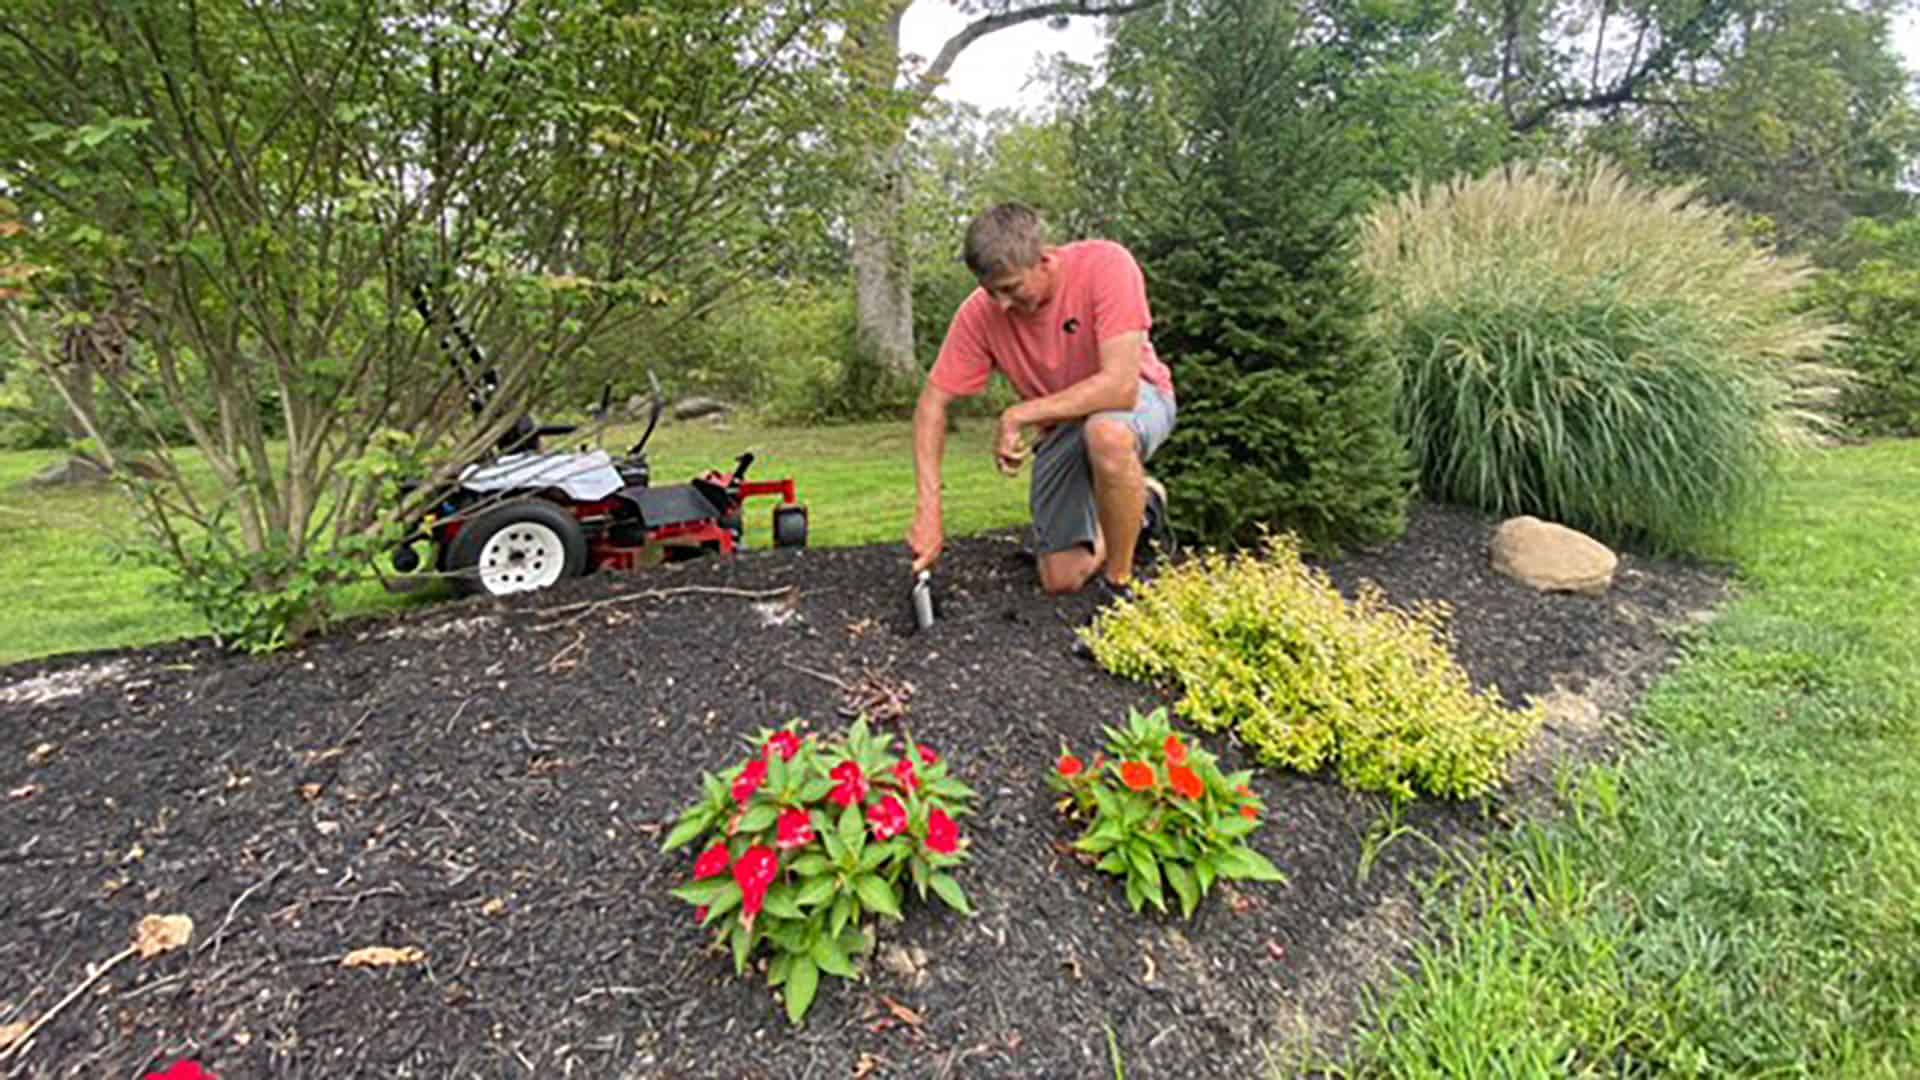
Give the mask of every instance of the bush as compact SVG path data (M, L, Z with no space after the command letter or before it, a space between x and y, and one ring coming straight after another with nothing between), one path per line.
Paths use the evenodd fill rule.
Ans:
M1175 892L1183 917L1189 918L1218 879L1284 882L1284 875L1245 841L1259 828L1261 804L1250 788L1251 771L1223 774L1211 753L1188 745L1171 731L1163 707L1144 716L1132 711L1124 728L1106 727L1108 757L1097 753L1090 766L1068 752L1062 755L1048 784L1065 796L1059 806L1088 824L1073 846L1104 872L1123 876L1128 904L1138 913L1149 902L1164 914L1167 909L1164 884Z
M1158 308L1168 313L1155 335L1156 345L1177 364L1178 425L1156 461L1156 471L1178 494L1180 526L1205 544L1253 543L1266 528L1289 531L1317 550L1399 536L1412 484L1404 448L1393 428L1394 370L1388 358L1362 331L1370 300L1330 227L1317 239L1245 232L1236 240L1193 244L1155 259Z
M1394 608L1372 587L1363 588L1350 605L1323 574L1302 564L1294 538L1270 538L1263 556L1209 554L1171 569L1096 619L1085 634L1099 663L1119 676L1172 682L1183 694L1175 712L1203 731L1233 730L1261 761L1309 772L1331 765L1348 787L1408 798L1417 792L1460 798L1482 795L1501 781L1509 761L1539 727L1539 709L1508 710L1493 686L1476 693L1448 650L1444 607L1424 604L1409 612Z
M1835 354L1835 361L1858 378L1841 399L1840 414L1849 431L1862 435L1920 436L1920 218L1909 218L1890 225L1864 219L1851 223L1844 244L1852 256L1849 267L1820 273L1808 297L1808 308L1822 316L1849 324L1851 333Z
M1697 203L1690 189L1639 190L1604 165L1583 178L1562 178L1536 166L1428 188L1377 208L1364 228L1361 259L1384 300L1374 327L1402 372L1399 417L1427 495L1503 514L1529 513L1662 550L1698 550L1716 539L1763 492L1781 452L1810 440L1844 378L1817 359L1836 331L1821 319L1795 310L1795 290L1808 279L1804 265L1742 240L1733 214Z
M789 1020L799 1025L815 996L821 973L857 979L853 958L869 949L868 915L901 918L901 902L909 882L924 903L930 891L954 911L972 913L963 891L948 871L967 860L966 846L955 819L968 813L973 791L952 777L937 754L907 738L896 757L893 736L871 733L863 719L856 719L844 734L825 740L786 728L751 739L753 757L719 775L703 774L704 797L682 813L662 848L667 852L693 843L701 848L691 881L673 890L675 896L696 907L695 918L731 949L737 975L745 973L752 952L764 943L775 953L766 970L770 986L783 989Z

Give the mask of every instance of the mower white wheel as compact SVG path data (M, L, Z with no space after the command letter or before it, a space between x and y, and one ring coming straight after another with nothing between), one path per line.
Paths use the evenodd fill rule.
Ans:
M548 587L563 577L566 564L566 553L561 538L552 528L536 522L519 522L502 529L491 537L481 549L477 569L482 589L493 596Z
M457 587L496 596L548 588L563 578L584 573L588 546L578 522L567 511L541 499L522 499L499 505L475 518L455 539L447 561Z

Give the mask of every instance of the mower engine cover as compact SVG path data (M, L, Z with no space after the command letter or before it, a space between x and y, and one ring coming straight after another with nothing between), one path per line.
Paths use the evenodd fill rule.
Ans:
M462 488L478 492L557 488L573 499L586 502L602 499L627 485L607 452L598 450L590 452L562 453L524 452L505 456L485 465L470 466L460 474Z

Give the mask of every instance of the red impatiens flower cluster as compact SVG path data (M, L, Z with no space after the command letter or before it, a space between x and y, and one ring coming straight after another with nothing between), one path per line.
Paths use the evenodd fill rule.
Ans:
M726 872L730 864L729 854L725 844L716 844L696 859L694 875L696 880L703 880Z
M1155 771L1151 766L1143 762L1128 761L1121 764L1121 777L1124 784L1130 789L1136 791L1144 791L1153 788L1156 783Z
M906 831L908 820L906 809L897 797L889 795L868 810L867 817L874 838L879 841L886 841Z
M733 876L742 893L742 913L749 922L761 912L767 892L777 876L778 862L776 852L762 845L752 845L733 865Z
M766 760L762 758L749 761L734 782L731 791L736 803L744 808L766 780L768 768Z
M763 756L770 758L772 754L777 752L784 761L791 761L800 749L800 739L793 731L782 730L769 737L763 750Z
M784 851L791 850L806 846L814 840L815 836L814 830L808 815L803 809L790 809L783 812L778 819L776 846Z
M844 808L864 801L869 791L867 778L857 762L849 760L833 768L828 775L839 784L830 793L829 798L838 806Z
M931 810L928 820L928 833L926 841L928 849L942 855L950 855L956 852L960 843L957 825L946 812L936 806Z

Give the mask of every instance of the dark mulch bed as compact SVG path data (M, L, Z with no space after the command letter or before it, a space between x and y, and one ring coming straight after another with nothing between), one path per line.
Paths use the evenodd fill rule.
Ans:
M913 636L899 548L763 553L626 578L581 580L533 601L452 603L347 630L303 650L255 661L192 644L55 660L0 672L0 1025L41 1013L124 945L142 913L187 912L198 927L192 949L118 966L42 1031L0 1075L138 1077L144 1067L192 1054L225 1076L1085 1076L1110 1073L1109 1031L1131 1076L1251 1075L1295 1025L1337 1045L1362 983L1412 930L1414 879L1433 849L1416 841L1390 844L1362 883L1357 868L1381 806L1324 780L1268 772L1256 785L1272 812L1256 843L1291 880L1216 893L1192 922L1131 914L1116 883L1073 862L1043 781L1063 740L1091 749L1099 727L1160 696L1102 673L1069 651L1090 600L1043 598L1007 536L958 541L939 572L944 621ZM983 795L962 880L979 914L965 920L934 904L880 929L883 953L861 985L828 980L804 1030L794 1032L761 982L736 979L668 889L689 875L691 854L658 855L662 824L696 795L698 773L739 759L741 734L797 716L833 726L846 695L839 684L910 692L912 728ZM1642 689L1669 648L1663 628L1715 603L1721 583L1706 571L1629 557L1607 599L1538 595L1486 569L1487 520L1427 507L1402 542L1330 566L1343 588L1372 577L1398 602L1439 598L1454 606L1457 654L1472 674L1514 696L1584 688L1613 714ZM1522 788L1480 805L1418 805L1405 820L1441 846L1475 841ZM1573 711L1552 727L1531 767L1604 744L1604 724ZM418 946L427 962L397 969L342 969L341 955L365 945ZM695 593L646 601L630 594L685 585L794 590L781 602ZM1222 737L1205 738L1232 766L1242 758Z

